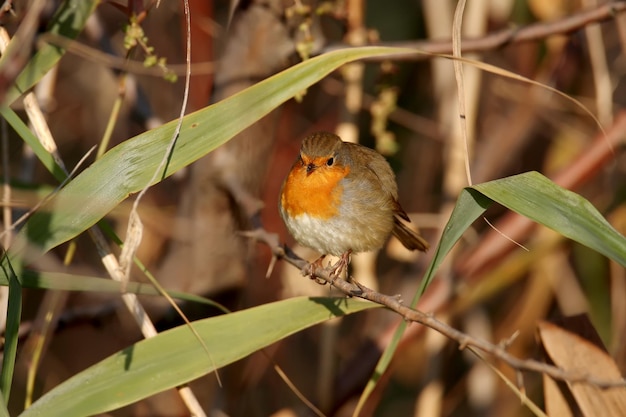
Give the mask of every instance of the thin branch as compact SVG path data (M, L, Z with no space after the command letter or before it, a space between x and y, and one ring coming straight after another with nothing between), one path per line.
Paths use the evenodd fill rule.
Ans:
M488 51L498 49L511 44L540 40L552 36L569 34L583 28L592 23L600 23L612 20L618 15L626 11L626 0L608 2L594 8L580 11L561 19L550 22L540 22L517 28L509 28L495 32L483 37L462 39L463 53ZM376 45L412 48L435 54L452 54L452 40L447 39L439 41L415 41L381 42ZM422 60L432 58L424 55L407 54L403 56L394 56L394 60ZM327 47L324 52L337 49L350 47L344 44L335 44ZM372 58L369 60L379 60L382 58Z
M626 387L626 380L611 381L599 379L587 374L567 371L551 365L532 359L520 359L508 353L506 349L508 343L494 344L464 333L436 319L433 315L411 308L404 304L398 296L387 295L370 289L352 279L351 282L331 275L332 268L312 268L311 264L293 253L288 247L279 245L276 235L271 234L262 228L244 234L270 247L274 256L302 270L303 274L309 276L321 285L330 284L348 296L358 297L384 306L402 316L405 320L422 324L457 342L460 349L471 348L477 349L498 359L517 371L530 371L544 374L554 379L572 383L584 383L596 386L603 389L617 387Z
M119 70L138 75L144 75L162 78L164 73L162 68L158 67L146 67L142 61L131 60L113 55L77 41L60 36L52 33L46 32L38 37L38 45L48 44L58 46L67 50L67 52L91 62L96 63L109 68ZM213 62L201 62L191 64L191 72L195 75L200 75L213 74L215 66ZM187 72L187 64L168 64L167 67L172 74L179 76L185 76Z

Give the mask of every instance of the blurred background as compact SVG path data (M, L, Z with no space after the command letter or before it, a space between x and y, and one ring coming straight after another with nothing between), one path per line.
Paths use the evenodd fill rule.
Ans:
M339 295L301 276L297 269L279 262L268 279L265 275L272 256L268 249L236 233L256 226L258 209L263 227L310 261L318 255L295 245L277 214L278 192L306 134L323 129L374 148L386 156L397 174L401 203L433 248L462 188L468 185L465 162L468 157L472 181L479 183L535 169L586 198L623 234L626 230L625 83L626 15L597 0L483 0L467 2L461 30L463 57L493 65L563 91L590 110L595 120L573 103L550 91L464 65L467 141L463 142L459 127L459 105L452 60L427 56L351 64L315 85L198 162L149 190L139 210L146 228L138 255L166 288L207 296L234 311L298 295ZM536 328L542 322L585 313L622 373L626 372L626 274L623 268L592 251L495 206L463 238L418 306L464 332L497 343L517 335L509 350L520 358L543 358ZM444 0L340 0L334 1L276 0L190 0L193 62L188 112L204 108L304 59L338 47L370 44L401 45L450 55L455 2ZM92 146L100 144L116 101L122 104L107 148L179 116L184 90L185 32L181 1L102 1L75 45L35 91L66 166L73 167ZM378 309L331 321L295 335L222 370L223 388L210 375L190 384L208 413L215 416L301 416L314 415L272 369L277 363L300 390L328 416L349 416L400 318L389 312ZM404 336L392 364L363 410L362 416L532 416L513 391L485 363L442 336L413 324ZM37 396L90 365L142 338L118 296L92 293L55 294L56 331L49 337L37 374ZM409 253L392 239L380 253L355 256L351 272L362 284L411 300L432 254ZM56 184L17 138L10 135L8 154L9 171L22 210L34 206L39 194ZM107 277L90 239L80 236L71 266L60 266L69 245L64 245L35 267ZM123 72L125 31L134 15L156 57L166 58L168 71L137 65ZM181 416L187 413L175 391L167 392L109 414L113 416ZM161 330L183 323L164 300L146 296L142 301ZM28 291L24 302L24 349L28 349L29 327L50 296L41 291ZM524 373L525 394L541 406L546 399L541 375ZM11 35L20 25L30 2L13 2L14 13L4 12L1 20ZM14 408L21 408L29 355L18 356ZM130 204L124 203L108 217L120 235L124 237ZM220 314L214 307L182 304L190 320ZM42 32L59 2L49 0L38 19ZM495 366L514 382L517 374L496 362ZM138 50L128 58L141 62L146 54ZM147 280L136 270L132 280Z

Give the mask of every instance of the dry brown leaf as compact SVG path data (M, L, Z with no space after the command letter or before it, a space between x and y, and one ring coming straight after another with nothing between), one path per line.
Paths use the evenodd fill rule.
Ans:
M554 324L546 322L541 322L538 327L540 338L546 353L555 365L571 373L606 381L613 380L620 381L622 377L614 361L602 347ZM562 383L556 384L552 379L550 383L546 382L545 398L547 415L554 416L581 415L586 416L620 417L626 415L626 388L618 388L602 389L588 383Z

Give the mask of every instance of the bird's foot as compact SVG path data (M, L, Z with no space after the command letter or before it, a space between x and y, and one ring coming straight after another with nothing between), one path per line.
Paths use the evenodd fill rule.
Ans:
M308 276L312 279L316 281L316 283L323 285L326 283L323 279L317 277L316 272L324 269L323 265L323 261L326 255L322 255L316 260L308 264L302 268L302 273L304 276Z
M330 267L329 271L329 275L333 280L340 277L345 269L346 271L348 266L350 262L351 250L342 254L339 260L335 264Z
M302 274L311 278L320 284L324 284L328 282L332 283L335 279L340 278L344 270L346 270L350 260L351 250L341 255L340 259L335 264L324 267L323 261L327 255L323 255L313 262L308 264L302 268ZM318 271L323 271L329 279L329 281L319 278L317 274Z

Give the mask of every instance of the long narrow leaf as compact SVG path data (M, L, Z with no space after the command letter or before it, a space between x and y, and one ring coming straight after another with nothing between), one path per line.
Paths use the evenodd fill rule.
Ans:
M4 104L9 105L14 102L17 98L37 83L59 60L65 52L63 48L47 44L41 46L22 71L15 81L14 87L7 92ZM96 0L67 0L62 2L52 19L49 27L48 32L57 35L72 39L76 38L83 28L86 22L98 3ZM5 56L0 57L0 67L4 64ZM14 45L20 48L24 45ZM8 48L13 47L9 44Z
M3 398L3 395L0 395L0 417L10 417L10 415L6 404L2 398Z
M238 360L266 346L301 330L334 317L346 315L378 306L372 303L353 299L335 298L309 298L301 297L268 304L234 313L198 321L192 324L203 339L212 357L212 362L207 356L206 351L186 325L161 333L153 338L142 341L104 360L71 378L44 395L23 413L22 417L44 416L49 417L65 417L93 415L113 410L169 388L194 380L213 371L211 364L221 367Z
M2 257L1 264L2 274L8 280L9 286L8 302L6 324L4 338L5 340L2 361L2 369L0 375L0 389L2 392L4 403L8 404L10 395L17 352L18 337L22 306L22 289L20 284L6 253Z
M24 122L11 108L6 107L4 108L0 108L0 114L11 126L15 131L33 151L39 160L50 173L60 182L64 181L67 176L63 170L56 162L50 153L45 149L41 143Z
M5 343L2 362L2 370L0 374L0 387L4 401L0 410L0 415L8 415L6 408L10 395L17 350L18 333L21 315L22 301L21 286L8 256L4 254L1 261L2 274L8 282L9 294L5 335ZM61 48L45 44L29 61L27 65L18 76L13 87L7 92L4 101L6 105L10 104L37 82L56 64L65 51ZM98 2L94 0L68 0L62 3L50 23L49 32L74 39L82 29ZM17 117L12 110L4 108L2 114L13 126L17 126ZM5 65L11 54L4 54L0 59L0 68ZM13 39L7 49L24 47L15 43L20 39ZM38 152L38 156L43 160L52 159L47 153ZM50 170L57 176L63 172L56 169ZM34 149L42 148L36 143ZM26 131L19 134L27 134Z
M119 282L107 279L90 276L76 275L66 273L41 271L22 270L20 278L20 282L23 288L59 290L64 291L75 291L109 293L121 295L123 285ZM163 296L152 284L145 283L130 282L126 284L125 292L141 295L158 296ZM181 300L204 304L213 305L218 308L222 308L214 302L206 298L197 295L174 291L168 291L168 294L173 298ZM9 285L9 278L3 274L0 274L0 286L5 286Z
M476 185L473 188L492 200L524 216L590 248L626 267L626 238L613 228L591 203L581 196L557 185L538 172L526 173Z
M470 189L464 189L461 193L450 218L445 228L432 260L427 270L419 288L411 302L411 306L415 307L419 299L435 276L436 272L446 256L463 234L480 215L487 209L491 202L488 198ZM376 386L380 377L387 370L407 325L406 321L401 321L389 344L385 349L375 368L372 376L361 394L353 415L357 416L368 398Z
M591 203L579 195L563 188L537 172L530 172L496 180L466 188L462 191L449 221L444 230L433 259L411 304L413 308L434 277L439 265L461 236L492 202L496 202L536 222L544 225L571 239L598 251L622 265L626 267L626 238L613 228ZM380 377L387 369L406 326L403 321L399 326L376 366L375 370L360 398L355 414L356 415L375 387Z
M28 242L40 247L44 252L74 237L94 224L132 193L139 191L146 185L160 162L172 136L177 121L173 121L156 129L151 130L124 142L112 149L68 184L54 199L48 210L37 213L29 220L20 234L22 238L11 248L10 257L17 256ZM344 64L362 58L387 55L404 51L398 48L364 47L336 51L314 58L292 67L229 98L185 117L177 145L164 176L168 176L205 155L292 97Z

